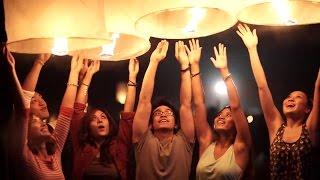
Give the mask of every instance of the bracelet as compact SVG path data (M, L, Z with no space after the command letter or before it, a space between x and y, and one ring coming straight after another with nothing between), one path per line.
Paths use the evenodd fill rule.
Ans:
M44 63L41 61L37 60L36 63L41 64L39 65L44 66Z
M73 83L69 83L68 81L67 85L69 86L73 86L78 87L78 84Z
M224 82L225 81L230 78L231 78L231 73L229 73L224 77L223 78Z
M136 87L138 86L135 84L131 84L129 83L126 85Z
M128 84L126 85L136 87L137 85L137 83L132 82L134 81L129 80Z
M190 65L185 69L181 69L180 72L186 72L190 70Z
M81 85L83 85L89 87L89 85L82 82L81 81Z
M198 73L192 74L191 75L192 78L201 74L200 73L199 71Z

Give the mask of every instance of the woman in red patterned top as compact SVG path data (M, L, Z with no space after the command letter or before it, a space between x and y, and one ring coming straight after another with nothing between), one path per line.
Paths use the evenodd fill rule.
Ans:
M85 74L76 97L75 110L71 126L71 133L74 153L73 164L73 179L127 179L128 171L128 153L131 147L132 131L132 121L134 116L133 109L135 100L136 88L136 77L139 69L139 65L137 59L130 59L129 64L129 79L127 96L124 107L124 111L121 114L118 135L117 132L116 124L108 112L100 108L89 109L87 113L85 112L88 90L92 77L99 69L100 63L99 61L92 61L88 68L88 61L85 61L84 69Z
M23 108L24 110L24 116L16 116L18 126L23 128L20 130L18 156L22 158L22 162L26 172L27 173L25 178L32 179L64 179L64 176L62 172L61 161L61 153L69 130L69 126L73 111L73 107L77 90L78 79L78 75L83 65L83 61L81 57L77 56L73 56L71 63L71 69L67 86L62 102L55 130L52 134L49 132L48 127L43 116L46 110L46 106L41 97L32 97L31 101L35 101L30 103L30 97L28 102L28 99L25 95L17 78L15 78L16 88L24 102ZM12 70L14 78L15 76L15 62L14 58L9 51L6 51L7 58ZM38 78L33 75L36 73L33 68L28 75L29 81L31 83L25 82L28 85L35 86ZM37 109L29 106L34 106L36 105L43 108Z

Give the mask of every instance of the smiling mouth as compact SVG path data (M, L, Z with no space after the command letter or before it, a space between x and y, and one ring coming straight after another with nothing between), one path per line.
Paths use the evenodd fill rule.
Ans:
M221 120L219 120L218 119L217 124L222 125L226 124L225 123L225 121Z
M295 107L295 104L290 103L286 105L286 107L291 108Z
M166 119L162 119L158 122L161 123L163 123L170 122Z

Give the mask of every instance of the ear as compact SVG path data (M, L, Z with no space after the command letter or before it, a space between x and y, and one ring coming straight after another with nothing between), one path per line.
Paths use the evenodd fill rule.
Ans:
M308 107L306 107L304 111L307 115L308 114L311 112L311 109Z

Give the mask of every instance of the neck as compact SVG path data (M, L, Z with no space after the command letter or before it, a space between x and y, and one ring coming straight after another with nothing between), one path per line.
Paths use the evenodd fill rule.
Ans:
M39 154L39 156L43 158L43 159L47 159L45 158L49 157L48 152L47 154L46 144L47 143L43 142L41 143L37 145L36 144L36 148Z
M103 143L105 140L104 136L103 138L96 138L95 143L96 144L99 149L100 147Z
M173 137L174 133L173 130L169 129L162 129L158 130L154 130L154 136L156 137L161 141L168 139Z
M216 144L222 147L228 147L234 143L234 139L235 139L233 135L230 133L223 132L219 132L218 134L217 132L217 137L218 135L216 142Z
M300 126L303 124L304 120L303 118L286 117L286 122L287 120L286 126L292 128Z

